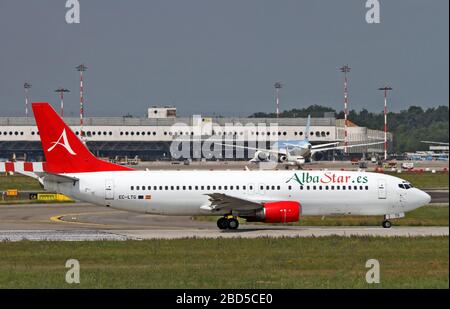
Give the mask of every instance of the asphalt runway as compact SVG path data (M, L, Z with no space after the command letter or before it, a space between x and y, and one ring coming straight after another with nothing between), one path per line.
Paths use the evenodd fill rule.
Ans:
M235 231L221 231L217 229L215 222L194 221L191 217L181 216L166 216L138 214L106 208L84 203L72 203L68 204L39 204L17 205L0 205L0 241L5 240L17 241L22 240L65 240L69 241L86 240L125 240L193 238L222 238L236 237L245 238L268 237L316 237L336 235L345 236L380 236L384 237L403 236L449 236L449 227L394 227L390 229L386 229L379 227L307 227L275 225L263 225L245 224Z

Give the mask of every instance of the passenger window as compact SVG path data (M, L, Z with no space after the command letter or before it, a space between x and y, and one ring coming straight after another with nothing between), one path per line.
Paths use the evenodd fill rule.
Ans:
M151 190L151 186L149 186L148 185L147 190Z
M198 190L198 186L195 186L195 190Z
M334 186L331 186L331 190L334 190Z
M336 186L336 189L339 190L340 190L340 186Z
M182 190L186 190L186 186L182 186Z
M218 190L222 190L222 186L218 186Z
M303 186L300 186L300 190L303 190Z
M210 186L208 184L207 189L208 190L210 190Z
M130 189L133 190L134 190L134 186L131 186Z
M141 188L138 186L136 186L136 190L139 190Z
M292 190L292 186L289 185L288 188L288 190Z
M310 186L305 187L308 189L306 190L310 190Z
M233 186L230 186L230 190L233 190Z
M316 186L313 186L313 190L316 190Z
M243 189L244 190L246 190L246 186L244 184Z
M165 190L168 190L168 186L165 186Z
M370 188L367 186L365 186L365 190L368 190Z
M163 190L163 187L161 186L159 186L159 190Z
M192 190L192 186L188 186L188 190Z
M204 190L204 186L201 186L201 190Z
M181 188L178 186L176 186L176 190L179 190Z
M236 190L239 190L239 186L236 186Z
M319 190L322 190L322 186L319 186Z
M354 186L354 190L357 190L359 188L356 186Z
M277 190L280 190L282 188L279 186L277 186Z
M329 190L329 186L325 186L325 190Z
M224 190L228 190L228 186L224 186Z
M216 186L212 186L213 190L216 190Z

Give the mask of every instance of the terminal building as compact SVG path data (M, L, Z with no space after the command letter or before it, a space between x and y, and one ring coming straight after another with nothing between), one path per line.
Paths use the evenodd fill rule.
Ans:
M207 117L199 115L194 115L190 117L177 117L175 107L150 107L146 118L128 117L88 117L83 119L83 125L81 129L79 118L64 118L65 122L71 127L75 134L82 137L88 147L96 156L111 159L119 157L137 157L141 160L172 160L171 144L175 141L182 141L193 144L209 142L212 146L220 143L233 144L255 147L269 147L276 140L303 140L308 133L311 144L318 144L336 142L344 143L344 122L340 119L335 119L334 115L327 115L321 118L311 118L310 132L305 132L306 118L259 118ZM0 160L18 160L43 161L43 154L38 131L33 117L0 117ZM350 122L347 130L348 145L384 141L384 132L358 126ZM366 154L381 154L383 150L383 144L371 146L348 148L348 156L354 157ZM208 151L199 153L190 152L191 158L224 159L237 159L225 156L225 148L220 156L216 152L213 158ZM345 155L340 151L330 151L321 155L321 159L333 159ZM245 151L245 160L253 157L254 151ZM388 132L388 142L392 143L392 135ZM186 159L183 157L174 159Z

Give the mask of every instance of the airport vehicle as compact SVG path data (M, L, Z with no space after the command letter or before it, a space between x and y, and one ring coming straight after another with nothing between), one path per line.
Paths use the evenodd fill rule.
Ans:
M25 171L35 174L46 190L62 193L73 198L95 204L122 210L151 214L178 215L220 215L217 225L221 229L237 229L239 224L237 217L242 217L251 222L282 223L298 221L301 216L314 215L384 215L383 227L387 228L391 226L390 219L403 217L406 212L422 206L430 202L430 196L402 179L384 174L343 171L150 171L140 171L97 159L63 121L48 103L33 103L33 108L46 160L41 171Z
M375 142L342 146L338 146L339 142L328 143L324 144L312 145L309 140L308 136L310 131L310 116L308 116L305 132L306 132L304 140L286 140L278 141L272 144L271 149L264 149L245 146L233 145L224 143L220 145L228 147L242 148L256 151L255 152L254 157L249 161L252 163L267 162L275 158L276 161L289 165L292 165L300 167L306 163L311 161L322 152L341 149L366 146L382 144L384 142Z

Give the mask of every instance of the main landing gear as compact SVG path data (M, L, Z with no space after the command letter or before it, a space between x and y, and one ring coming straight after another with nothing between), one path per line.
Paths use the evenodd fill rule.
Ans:
M239 226L239 221L234 217L230 216L226 216L219 219L218 218L217 224L218 228L222 230L230 229L231 230L236 230Z
M385 228L389 228L393 225L392 224L389 220L384 220L382 223L382 227Z

